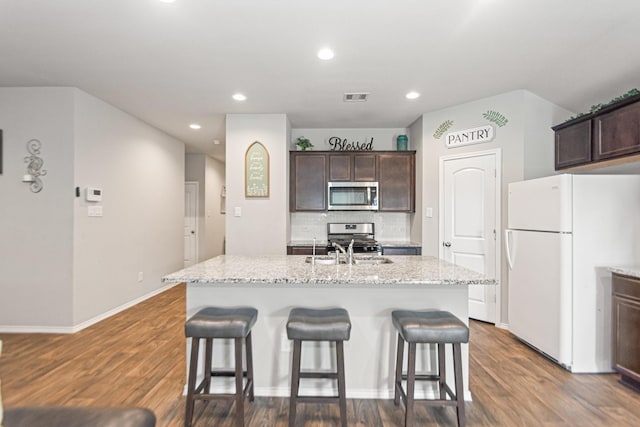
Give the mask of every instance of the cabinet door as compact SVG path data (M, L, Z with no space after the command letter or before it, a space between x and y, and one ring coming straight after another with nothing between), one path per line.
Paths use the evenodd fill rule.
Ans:
M378 157L379 211L415 212L415 152L410 153L394 153L380 154Z
M556 131L555 134L555 170L585 164L591 162L592 158L592 143L591 132L592 124L591 120L587 120Z
M613 358L614 368L622 374L622 383L628 382L632 385L640 380L640 280L619 276L614 273L612 282L613 288L613 299L612 316Z
M321 211L326 210L327 180L327 167L326 156L323 154L310 154L292 153L290 161L290 211Z
M595 131L594 146L594 160L602 160L631 154L640 153L640 102L634 103L594 118Z
M353 177L354 181L360 181L371 182L377 180L376 173L376 155L372 154L357 154L353 156L354 162L354 172Z
M352 181L352 156L344 154L328 154L329 164L329 181Z

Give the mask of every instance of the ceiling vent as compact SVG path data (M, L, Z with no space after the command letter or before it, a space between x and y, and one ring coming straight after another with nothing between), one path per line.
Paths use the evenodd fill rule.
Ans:
M369 93L363 92L359 93L345 93L343 97L343 101L346 102L364 102L368 100Z

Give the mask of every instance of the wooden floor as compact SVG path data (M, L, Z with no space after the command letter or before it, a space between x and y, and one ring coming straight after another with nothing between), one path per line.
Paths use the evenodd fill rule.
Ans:
M4 344L3 355L0 359L0 376L5 407L28 405L142 406L152 409L158 418L158 426L182 426L184 412L185 348L183 330L185 299L185 286L179 285L134 307L73 335L35 334L0 334ZM480 322L472 322L470 348L470 387L474 401L467 403L468 426L640 426L640 395L620 385L615 374L573 375L550 362L518 341L508 332ZM348 400L349 426L402 426L403 412L389 400ZM247 426L286 426L288 413L287 398L258 398L246 410ZM196 404L196 426L232 426L233 407L231 402ZM298 426L319 427L338 425L338 405L306 405L299 407ZM453 408L429 408L417 403L416 426L455 426L455 414Z

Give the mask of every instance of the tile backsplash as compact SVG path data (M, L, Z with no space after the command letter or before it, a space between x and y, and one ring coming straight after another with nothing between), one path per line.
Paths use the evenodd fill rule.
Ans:
M410 214L406 213L384 213L360 211L330 211L332 212L315 213L301 212L291 213L290 221L291 229L291 241L305 241L312 240L314 237L319 240L326 240L327 234L327 223L375 223L375 240L382 241L410 241Z

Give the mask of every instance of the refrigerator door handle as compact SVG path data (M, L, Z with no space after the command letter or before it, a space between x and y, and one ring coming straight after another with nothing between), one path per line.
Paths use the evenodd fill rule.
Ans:
M508 264L510 269L513 269L513 261L511 257L511 250L509 244L510 240L510 236L514 235L513 234L513 230L507 229L505 231L505 242L506 256Z

